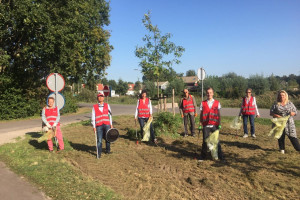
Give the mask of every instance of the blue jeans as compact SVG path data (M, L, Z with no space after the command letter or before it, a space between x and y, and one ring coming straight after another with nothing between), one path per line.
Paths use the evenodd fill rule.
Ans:
M143 128L145 124L145 122L146 124L149 118L138 118L139 123L140 125L141 133L141 137L142 139L144 135L143 132ZM150 127L150 135L151 141L154 141L155 137L154 130L151 122Z
M104 124L100 126L98 126L96 127L97 137L97 141L98 153L98 157L101 157L102 149L102 139L106 137L105 136L106 132L110 129L110 125L106 125ZM110 142L106 141L106 152L110 152Z
M248 119L249 117L250 123L250 127L251 135L254 135L255 133L255 128L254 121L255 115L243 115L243 122L244 134L247 134L248 136L248 131L247 127Z

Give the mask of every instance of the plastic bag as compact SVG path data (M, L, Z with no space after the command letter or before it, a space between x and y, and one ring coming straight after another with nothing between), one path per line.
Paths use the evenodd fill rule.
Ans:
M205 139L206 144L207 142L207 146L211 153L213 159L217 160L218 158L218 151L219 135L219 130L214 131L207 139Z
M150 139L150 126L152 122L153 118L152 120L152 117L150 117L147 122L144 126L143 128L144 134L142 141L149 141Z
M279 139L281 136L283 132L285 127L286 127L286 124L290 116L289 114L288 116L277 118L272 118L271 120L275 126L272 128L268 135L269 136L275 135L274 136L274 138Z
M51 128L46 132L39 138L38 139L39 144L40 143L44 141L50 140L54 137L56 136L56 132L52 130L54 129Z
M242 117L240 116L236 116L232 122L231 121L230 128L237 130L239 130L241 128L242 124Z

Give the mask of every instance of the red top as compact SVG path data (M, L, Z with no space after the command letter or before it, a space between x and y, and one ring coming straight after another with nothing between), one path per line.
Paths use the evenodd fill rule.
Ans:
M95 123L96 127L99 126L104 125L102 124L109 125L110 125L110 121L108 113L108 104L106 103L104 103L103 112L101 112L99 108L99 104L95 104L94 106L95 116Z
M188 99L183 98L182 102L183 106L183 113L195 112L195 108L193 103L193 99L191 95L190 94Z
M149 98L146 98L144 103L143 99L139 99L138 112L138 117L140 118L144 117L142 118L149 118L150 116L149 100Z
M247 100L246 97L243 97L242 112L243 115L255 115L255 106L253 104L253 97L251 96L247 104Z
M203 107L202 112L202 122L203 126L209 125L213 125L218 126L219 124L219 119L220 121L219 114L219 108L218 110L219 101L215 100L211 108L209 108L207 101L203 101L202 103Z
M57 107L53 108L49 109L51 108L46 108L45 106L45 116L48 123L52 126L53 126L53 125L56 121L58 114L58 109ZM56 125L58 126L61 124L59 123Z

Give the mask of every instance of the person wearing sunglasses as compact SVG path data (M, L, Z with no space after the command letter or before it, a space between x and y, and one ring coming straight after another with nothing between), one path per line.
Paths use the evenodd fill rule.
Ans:
M247 96L243 97L240 111L239 116L243 115L242 116L243 120L243 125L244 133L243 138L247 138L248 136L248 131L247 127L248 119L249 117L250 124L250 128L251 136L254 138L256 138L255 131L255 127L254 122L255 114L256 112L256 117L260 117L259 112L257 106L255 97L252 96L252 90L251 88L247 88L246 91L246 95Z
M184 137L187 137L188 135L188 131L187 127L188 123L188 119L190 122L191 130L191 136L195 137L195 117L197 117L197 105L194 96L189 94L189 93L188 89L184 89L183 92L183 98L181 99L179 108L182 119L183 117L184 125Z

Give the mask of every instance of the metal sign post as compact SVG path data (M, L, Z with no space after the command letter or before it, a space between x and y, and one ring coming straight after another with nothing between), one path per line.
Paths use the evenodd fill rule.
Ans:
M202 84L201 83L202 87L202 102L203 100L203 82L205 78L206 73L204 69L202 68L198 68L197 74L198 80L201 80Z

